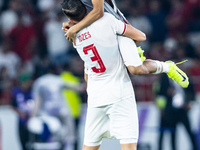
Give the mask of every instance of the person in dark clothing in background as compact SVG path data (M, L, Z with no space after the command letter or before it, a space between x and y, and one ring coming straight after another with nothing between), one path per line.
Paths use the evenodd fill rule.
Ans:
M188 88L184 89L179 86L174 82L171 80L169 80L166 74L162 74L161 78L160 79L160 87L158 91L157 92L158 95L156 101L157 104L161 110L160 126L159 147L158 149L160 150L164 149L162 147L162 142L164 134L165 131L169 131L171 136L171 140L172 150L177 150L176 145L176 134L177 126L180 122L181 123L183 124L189 136L193 150L198 150L197 145L197 144L193 131L192 131L188 115L188 112L191 106L190 105L191 100L195 99L194 95L195 97L194 89L192 84L190 84Z
M19 78L20 86L18 87L13 88L12 93L13 100L12 104L14 109L17 113L19 117L19 135L22 148L22 150L27 150L27 145L29 141L29 132L27 128L27 122L33 109L34 105L34 103L32 99L31 88L32 83L31 76L28 74L21 74Z

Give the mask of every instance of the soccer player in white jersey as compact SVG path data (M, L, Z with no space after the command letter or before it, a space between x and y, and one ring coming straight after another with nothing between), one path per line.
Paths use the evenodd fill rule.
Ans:
M69 145L74 143L75 137L74 125L72 117L69 111L70 109L65 100L62 94L63 90L64 89L68 89L79 90L79 85L66 85L66 84L63 79L59 76L54 74L56 68L50 65L48 68L48 73L40 77L34 82L33 87L33 97L36 102L35 107L33 114L33 117L40 116L48 116L55 117L60 120L61 124L62 122L62 127L59 132L60 134L61 142L62 146L66 146L65 143Z
M95 21L103 16L104 12L108 12L113 15L118 19L124 22L124 23L128 23L128 21L126 19L117 7L116 8L115 0L81 0L86 7L88 13L86 17L83 19L77 24L73 26L73 27L69 29L69 22L65 22L63 23L63 27L62 29L66 32L65 36L66 36L68 40L74 43L75 36L78 31L86 27ZM134 56L137 52L138 54L138 48L137 50L136 44L140 42L145 40L146 38L145 34L138 30L134 28L135 29L135 33L134 42L133 40L123 36L118 36L118 42L120 47L120 51L123 58L125 62L126 62L133 65L135 63L131 61L134 59ZM139 52L142 56L143 58L143 51L139 49ZM126 35L131 38L130 35Z
M88 14L84 19L80 21L81 22L77 24L68 30L66 27L68 27L69 23L70 22L64 22L63 25L63 29L66 33L67 31L66 35L67 39L72 42L74 39L76 33L80 30L86 27L97 20L103 16L104 12L108 12L115 16L118 19L126 23L129 23L117 7L115 1L116 0L81 0L86 7Z
M85 133L83 150L98 150L99 147L103 138L116 138L120 140L122 150L136 150L138 137L138 121L135 97L131 82L119 50L118 43L118 35L130 35L134 40L135 35L134 28L117 19L109 13L105 13L103 17L87 27L78 32L76 38L76 44L75 46L80 56L85 64L85 79L88 85L87 89L88 95L88 109L86 121ZM133 74L143 74L168 72L171 70L175 70L169 63L159 62L160 61L149 60L142 62L137 52L134 56L134 64L132 65L125 63L129 71ZM74 25L83 19L87 13L85 6L80 0L65 0L62 4L62 9L63 11L70 21L71 25ZM187 76L179 69L178 71L184 74L185 85L187 86L188 84ZM144 63L148 61L148 64Z
M124 61L124 62L131 74L144 74L143 72L137 71L139 70L134 67L140 63L141 62L136 62L135 56L139 54L141 58L141 59L146 66L150 66L155 65L153 66L157 68L157 71L153 73L157 74L163 72L167 72L168 77L173 79L175 81L181 86L185 88L187 87L189 83L187 75L177 67L175 63L170 61L166 62L169 64L165 64L161 62L155 61L153 63L149 60L144 60L146 59L143 55L143 50L140 50L142 49L136 47L136 44L145 40L146 38L145 34L139 30L131 26L123 15L117 7L116 8L115 0L80 0L85 6L87 10L88 14L79 22L70 28L70 22L67 22L63 23L63 25L62 29L66 32L65 36L67 36L67 39L75 44L74 40L77 32L86 27L97 20L103 16L104 12L108 12L120 20L127 24L127 29L131 29L134 34L129 34L128 32L123 36L119 36L117 37L120 49L120 52ZM146 73L152 73L151 70L146 70Z

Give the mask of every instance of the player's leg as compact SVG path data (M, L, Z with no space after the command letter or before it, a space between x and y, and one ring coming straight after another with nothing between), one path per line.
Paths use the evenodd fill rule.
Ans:
M102 141L102 138L105 137L110 137L109 130L109 119L107 115L104 111L104 107L103 106L101 107L88 107L87 112L85 128L84 139L84 143L83 150L98 150Z
M61 124L61 128L59 130L59 135L61 139L61 141L63 145L63 147L68 148L72 146L73 145L74 145L76 139L75 130L75 126L74 121L71 115L66 108L67 107L61 107L60 110L62 111L54 117L58 118Z
M177 141L176 143L176 125L173 130L170 132L171 136L171 144L172 150L177 150L176 145Z
M134 66L136 67L142 65L143 62L142 61L138 53L138 50L136 45L134 41L131 39L127 37L122 36L118 36L118 40L120 52L122 56L124 63L127 66Z
M107 112L109 116L110 120L110 132L113 137L120 140L121 148L123 150L136 150L137 146L138 137L139 133L138 121L137 108L135 100L134 91L133 94L129 96L128 96L122 100L113 104L108 110Z
M180 110L179 114L180 120L183 124L184 125L187 132L189 136L189 138L191 142L191 144L193 148L193 150L197 150L198 149L197 146L198 148L196 141L195 136L191 128L191 125L188 117L188 113L187 110L181 109L183 110Z
M97 146L88 146L84 145L82 150L98 150L100 146L101 145Z
M148 59L146 60L139 66L129 66L127 67L131 74L138 75L143 75L152 73L157 74L165 72L163 73L165 73L169 72L170 68L170 64L160 61Z
M189 84L189 81L187 76L182 70L178 68L174 62L170 61L165 62L154 60L147 59L149 60L145 60L142 65L136 67L134 66L128 66L128 70L129 70L131 74L138 75L143 75L152 73L155 74L165 73L169 76L168 77L172 79L176 82L181 86L184 88L187 88Z
M168 72L170 68L170 64L167 64L163 62L151 60L150 59L143 61L142 61L139 55L137 47L135 43L132 39L122 36L118 36L118 40L119 44L120 52L124 61L124 63L127 67L131 74L138 75L142 75L151 73L155 73Z
M118 36L118 40L121 54L125 64L127 67L130 73L136 75L143 75L152 73L157 74L163 73L167 73L168 77L173 79L175 81L180 85L185 88L189 85L189 83L187 75L181 70L172 62L171 61L165 62L154 60L146 59L148 60L142 61L139 55L137 47L135 43L132 39L126 37L120 36Z
M129 144L121 144L121 150L137 150L137 143L131 143Z

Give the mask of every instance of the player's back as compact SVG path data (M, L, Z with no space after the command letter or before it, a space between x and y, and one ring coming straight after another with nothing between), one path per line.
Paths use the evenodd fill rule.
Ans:
M51 113L49 114L57 113L61 107L65 106L64 100L62 95L62 91L64 83L60 77L56 75L50 74L46 74L48 75L45 75L36 80L35 84L34 82L33 90L34 98L40 97L42 104L42 109L46 112Z
M88 77L88 96L89 102L88 100L89 105L96 106L112 103L119 100L123 97L132 94L132 88L130 80L125 66L122 59L119 51L117 38L117 34L122 34L124 31L126 26L121 22L113 17L111 14L105 13L104 17L103 17L88 27L82 30L77 34L76 45L77 50L81 58L84 60L87 71ZM95 103L93 99L96 99Z

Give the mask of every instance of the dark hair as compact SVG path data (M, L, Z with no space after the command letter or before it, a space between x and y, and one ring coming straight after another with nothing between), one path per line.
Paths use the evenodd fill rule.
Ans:
M80 21L84 18L87 13L87 11L85 5L79 0L64 0L62 4L61 3L62 7L62 10L65 15L69 18L76 21Z

